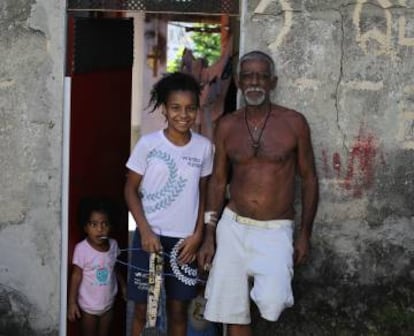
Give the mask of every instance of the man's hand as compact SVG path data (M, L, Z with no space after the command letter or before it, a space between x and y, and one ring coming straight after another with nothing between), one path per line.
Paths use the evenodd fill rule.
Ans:
M305 263L309 255L310 243L308 238L302 234L300 234L298 238L297 238L295 242L294 253L294 261L297 266Z
M199 251L198 256L198 261L199 267L205 271L209 271L211 267L211 263L215 253L215 245L214 238L212 237L206 237Z

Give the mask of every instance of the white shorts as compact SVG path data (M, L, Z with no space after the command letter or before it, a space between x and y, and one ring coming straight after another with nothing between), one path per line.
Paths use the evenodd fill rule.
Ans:
M283 310L293 305L294 301L291 286L291 282L293 275L293 248L292 244L293 220L256 221L245 217L241 217L226 207L217 226L216 238L217 242L217 248L207 282L205 294L207 301L204 317L210 321L231 324L250 324L249 278L253 278L253 286L250 291L250 297L256 303L263 318L270 321L276 321Z

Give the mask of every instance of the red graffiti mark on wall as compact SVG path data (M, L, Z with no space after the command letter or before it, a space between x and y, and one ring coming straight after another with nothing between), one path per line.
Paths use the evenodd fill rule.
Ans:
M378 147L376 139L374 135L367 132L361 127L359 134L350 149L345 166L345 170L343 167L341 156L337 151L332 156L332 167L334 176L338 179L342 179L340 185L346 190L350 191L354 197L361 197L364 192L373 186L374 181ZM328 154L326 150L322 150L323 169L326 177L328 178L332 177L332 171L328 164ZM381 164L385 165L384 157L382 153L379 153L379 160Z
M354 196L359 197L361 196L364 190L370 188L373 184L375 169L375 161L377 150L376 142L373 135L367 135L360 131L360 134L351 148L349 157L348 158L346 175L344 181L344 187L348 190L352 190Z

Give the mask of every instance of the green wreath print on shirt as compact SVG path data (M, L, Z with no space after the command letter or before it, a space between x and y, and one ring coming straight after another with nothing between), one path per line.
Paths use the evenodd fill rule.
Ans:
M178 175L178 169L174 161L168 153L158 150L152 150L148 155L147 160L154 159L158 159L162 161L167 166L168 170L168 179L164 186L160 189L152 193L147 192L144 188L141 190L144 200L149 201L156 204L144 206L145 213L149 214L168 207L173 203L184 189L188 180Z

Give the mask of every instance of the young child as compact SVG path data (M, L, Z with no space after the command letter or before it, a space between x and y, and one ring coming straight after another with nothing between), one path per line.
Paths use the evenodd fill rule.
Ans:
M76 245L73 256L73 264L68 302L68 319L73 322L77 319L81 318L82 336L106 336L110 334L110 327L113 315L113 305L118 289L118 281L125 298L126 296L126 283L116 268L116 259L120 252L117 242L109 237L113 221L112 205L108 200L88 198L81 201L79 212L79 222L87 237Z
M149 253L163 251L164 259L164 282L166 294L167 322L168 335L185 336L187 328L187 310L190 300L197 295L197 275L196 254L202 239L204 206L207 180L212 170L212 145L208 139L196 133L192 132L191 128L195 122L199 105L200 86L192 76L182 73L174 73L165 76L154 85L151 95L150 104L155 109L160 107L167 123L166 129L142 136L136 145L127 163L129 170L125 187L125 196L129 209L138 225L134 237L131 263L136 267L131 268L128 284L128 297L136 303L132 328L132 336L140 335L146 323L148 273L137 269L148 270Z

